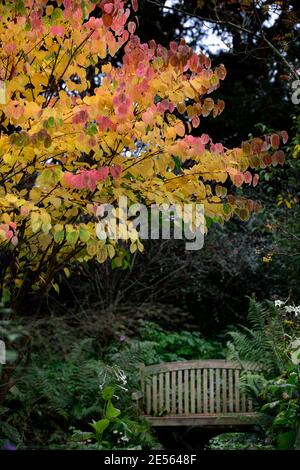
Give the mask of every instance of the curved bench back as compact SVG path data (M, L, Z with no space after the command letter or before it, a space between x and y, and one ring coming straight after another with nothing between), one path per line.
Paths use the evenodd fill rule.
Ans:
M194 361L164 363L148 366L141 366L141 383L145 410L147 415L157 416L170 415L243 413L252 412L252 401L240 391L239 382L241 370L255 370L259 367L253 363L247 362L239 363L222 360L192 360Z

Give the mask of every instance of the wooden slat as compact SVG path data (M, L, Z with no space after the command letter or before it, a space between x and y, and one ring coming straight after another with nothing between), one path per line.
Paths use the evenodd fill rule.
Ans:
M166 372L165 377L165 407L168 413L169 411L170 413L170 372Z
M214 399L215 401L214 392L214 369L210 368L212 369L209 369L209 407L210 413L214 413Z
M183 389L182 384L182 370L180 370L177 372L178 376L178 413L181 414L183 413Z
M216 377L216 413L220 413L221 411L221 405L220 388L220 370L218 367L215 371Z
M250 362L243 361L242 363L237 363L232 361L218 360L193 360L195 361L172 362L157 364L149 366L145 366L143 370L143 374L148 375L161 372L177 370L194 369L216 368L225 369L238 369L253 370L257 370L257 364Z
M172 405L171 410L172 414L176 414L177 412L177 392L176 375L176 371L172 371L171 374L171 385L172 401Z
M160 414L163 410L164 408L164 373L160 373L159 376L159 410Z
M152 425L157 426L165 426L169 427L174 426L178 426L219 427L221 432L224 432L224 427L231 426L237 426L241 427L263 423L263 419L259 413L246 413L242 414L238 413L237 414L233 413L219 416L214 414L178 415L173 416L153 417L147 418Z
M201 413L202 411L202 396L201 377L201 369L197 369L196 374L196 388L197 406L197 413Z
M235 412L240 412L240 398L239 381L239 371L237 368L235 371L235 401Z
M233 373L232 369L229 369L228 372L228 387L229 391L228 395L229 401L229 412L233 412Z
M252 412L253 410L253 404L252 399L248 399L248 410L246 411Z
M241 397L241 410L242 412L246 412L246 396L244 392L242 392Z
M143 397L145 397L146 389L145 383L145 379L141 376L140 382L141 384L141 391L143 395Z
M207 373L207 369L203 369L203 411L204 413L208 413L208 394Z
M158 410L157 389L157 377L158 376L154 375L152 377L152 395L153 411L154 415L157 415Z
M245 391L242 391L241 394L241 410L242 412L246 412L248 408L248 403Z
M184 371L184 413L187 414L189 413L189 371L188 369Z
M195 413L196 408L196 404L195 387L195 369L192 369L190 372L190 390L191 406L191 410L190 410L192 414Z
M151 386L150 379L149 377L145 379L146 393L146 410L147 414L151 414L152 410L151 393Z
M228 408L227 403L227 371L228 370L224 369L222 371L222 409L223 413L226 413Z

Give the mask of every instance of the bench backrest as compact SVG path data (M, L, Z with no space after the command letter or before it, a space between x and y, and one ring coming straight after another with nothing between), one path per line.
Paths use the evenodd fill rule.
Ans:
M248 362L238 363L222 360L195 360L193 361L164 363L148 366L141 366L141 383L144 402L144 408L147 415L158 416L169 414L173 415L188 414L235 413L252 411L252 401L240 390L239 381L242 370L256 370L258 365Z

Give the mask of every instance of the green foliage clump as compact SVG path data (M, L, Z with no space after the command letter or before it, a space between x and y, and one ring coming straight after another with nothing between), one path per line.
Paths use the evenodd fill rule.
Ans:
M295 327L294 322L290 323L285 317L282 311L277 308L273 302L267 302L265 307L251 298L249 308L248 317L249 327L243 327L239 330L229 332L231 339L227 344L229 351L229 359L252 361L258 363L268 376L275 377L273 376L285 370L288 365L290 360L288 355L287 348L291 340L292 331Z
M67 431L69 426L88 419L100 408L98 376L104 366L102 362L92 357L90 347L92 343L88 340L73 347L72 351L64 358L52 356L46 361L37 354L33 354L32 362L26 373L17 382L10 392L5 405L10 408L10 412L7 423L19 431L20 439L10 439L17 444L30 445L34 447L44 446L46 442L56 441L61 442L65 441ZM9 436L5 433L0 438Z
M271 439L266 439L260 435L256 433L224 433L214 437L210 440L208 444L207 449L212 450L273 450L274 448L270 440Z
M266 307L251 300L249 312L249 322L252 328L245 328L241 331L231 332L232 342L228 344L231 358L239 360L245 359L255 361L259 364L260 370L251 373L247 372L242 376L241 386L247 393L251 393L255 401L256 409L273 417L266 426L266 432L278 449L300 449L300 326L298 318L299 307L289 306L280 301L274 303L268 302Z
M155 449L160 447L150 431L150 426L147 421L128 413L128 408L124 408L124 395L128 394L127 381L127 376L119 366L116 365L112 366L106 366L100 380L101 397L103 405L102 417L98 421L93 420L89 425L93 430L90 432L83 432L75 429L70 440L71 448L89 448L100 450L125 449L137 450L146 449Z
M126 365L132 363L136 365L140 363L148 365L163 362L177 361L193 359L213 359L225 358L224 347L221 341L209 340L204 337L198 332L190 332L186 331L176 332L168 331L164 330L155 323L140 321L140 325L137 339L129 339L120 345L115 345L109 349L109 355L113 361Z

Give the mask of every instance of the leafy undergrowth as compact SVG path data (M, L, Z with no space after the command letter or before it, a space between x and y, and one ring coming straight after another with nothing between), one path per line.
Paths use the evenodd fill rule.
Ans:
M268 438L256 433L226 433L213 437L209 442L207 446L207 450L273 450L276 448L272 445L272 441Z
M148 423L139 417L131 397L132 391L139 390L138 363L143 362L147 364L168 361L199 358L224 357L222 342L208 340L199 333L182 332L172 333L163 330L153 323L140 322L137 338L120 337L119 341L102 350L102 355L95 346L95 341L91 338L78 342L77 338L65 337L66 331L61 327L55 331L55 344L46 336L41 338L40 330L35 346L31 364L26 373L12 389L4 406L0 410L1 415L0 430L0 447L11 443L19 448L36 449L57 448L80 449L155 449L160 447L151 430ZM61 343L72 345L68 350L57 347ZM102 426L106 426L99 440L99 429L102 433ZM108 390L113 391L111 397L107 398Z

